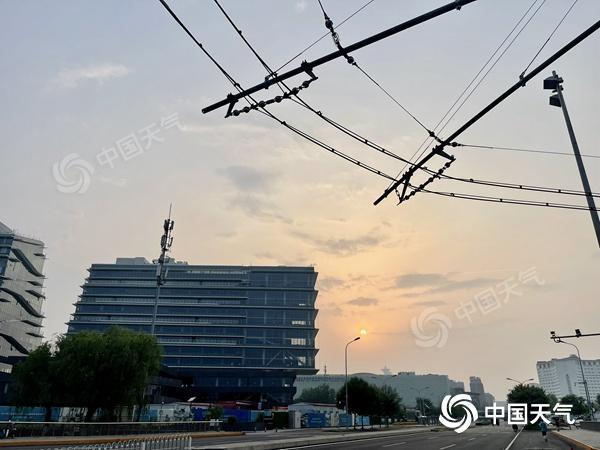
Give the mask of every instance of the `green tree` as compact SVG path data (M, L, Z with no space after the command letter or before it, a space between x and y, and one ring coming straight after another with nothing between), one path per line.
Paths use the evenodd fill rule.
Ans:
M547 394L547 396L550 406L553 408L556 403L558 403L558 398L553 394Z
M380 414L386 419L386 422L389 426L389 417L399 417L401 414L401 406L402 408L401 399L396 390L390 386L384 385L379 388L377 388L379 399Z
M55 362L53 353L50 344L45 343L31 352L26 359L15 366L11 374L10 397L13 403L17 406L40 406L45 408L45 422L51 421L52 406L60 406L60 400L63 386L54 369Z
M130 407L144 397L144 392L150 380L159 370L161 352L154 336L143 333L138 333L119 327L111 327L102 334L95 332L82 332L61 337L57 344L57 373L70 389L65 398L73 406L87 407L85 420L90 421L98 409L102 410L106 419L114 420L118 417L116 413L117 408Z
M529 416L528 421L529 422L534 419L534 414L531 413L532 409L531 404L550 404L550 400L544 390L539 387L530 385L518 384L509 392L507 399L509 403L524 403L528 405ZM534 427L537 427L537 424L533 424Z
M560 402L562 404L571 405L573 406L571 412L575 416L587 414L589 411L589 409L585 399L574 395L567 395L562 398Z
M376 388L362 379L355 377L353 377L348 380L348 390L349 404L348 411L363 416L367 416L378 413L379 409L379 396ZM337 394L337 403L343 408L345 408L345 388L346 384L344 384Z
M325 383L320 385L313 388L304 389L301 393L297 398L296 401L299 402L318 403L335 404L336 400L336 395L335 390Z

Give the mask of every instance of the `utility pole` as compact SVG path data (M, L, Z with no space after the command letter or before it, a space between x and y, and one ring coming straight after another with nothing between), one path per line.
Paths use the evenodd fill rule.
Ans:
M157 262L157 270L156 274L157 280L157 286L152 319L151 326L151 334L155 335L155 329L161 285L165 284L166 274L165 262L167 258L166 256L172 245L173 240L172 233L174 226L174 222L171 218L171 205L170 205L168 218L164 220L163 228L164 232L161 238L160 244L161 246L161 253Z
M559 77L554 70L552 76L545 79L543 85L544 89L553 90L553 94L549 99L550 105L554 106L561 107L564 117L581 179L586 197L587 202L590 212L599 247L600 247L600 221L594 200L582 157L579 148L568 112L562 91L563 91L562 83L563 79Z

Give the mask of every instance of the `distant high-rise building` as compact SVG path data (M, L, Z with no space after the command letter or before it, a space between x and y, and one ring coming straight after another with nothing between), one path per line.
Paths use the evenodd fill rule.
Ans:
M476 393L483 395L485 392L483 384L480 378L475 376L471 376L469 379L470 389L471 392Z
M469 394L471 395L473 402L480 411L484 411L486 406L492 406L495 400L494 396L490 394L485 392L484 386L482 381L480 377L472 376L469 379L470 390Z
M163 349L163 364L174 372L193 379L188 396L196 396L198 400L251 400L277 404L291 403L295 390L293 384L297 374L315 374L316 300L317 292L314 288L317 276L313 267L211 266L190 265L169 259L166 265L166 282L161 286L155 333ZM155 302L157 265L142 258L118 258L116 264L92 264L68 329L69 333L90 330L103 331L113 324L141 331L150 332Z
M554 394L559 400L566 395L575 395L581 397L586 398L581 369L577 355L570 355L569 357L557 359L554 358L549 361L538 361L536 365L539 382L541 387L548 393ZM583 367L585 378L588 384L589 393L592 400L600 393L600 359L595 360L581 360Z
M45 259L43 242L18 234L0 222L0 372L11 372L13 364L41 344L42 335L41 331L43 315L42 306L45 298L42 291L44 279L43 268Z

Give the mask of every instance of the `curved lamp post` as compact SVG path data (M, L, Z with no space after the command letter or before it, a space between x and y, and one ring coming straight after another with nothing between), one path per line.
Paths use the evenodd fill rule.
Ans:
M347 343L345 347L345 413L347 414L349 409L348 408L348 366L347 362L348 350L348 346L354 342L360 340L360 335Z
M592 420L595 420L595 416L590 396L588 388L588 384L584 374L584 371L579 349L576 345L565 341L558 337L553 337L554 343L561 343L565 344L570 345L576 349L582 378L582 383L583 383L589 410Z
M529 382L534 380L535 379L531 378L521 381L511 378L507 377L506 380L514 382L518 384L519 385L524 385Z
M430 386L427 386L420 389L412 387L409 388L415 391L416 391L419 397L418 397L420 400L420 404L421 404L419 408L420 411L422 416L424 416L424 407L423 398L421 392L426 390L430 389Z

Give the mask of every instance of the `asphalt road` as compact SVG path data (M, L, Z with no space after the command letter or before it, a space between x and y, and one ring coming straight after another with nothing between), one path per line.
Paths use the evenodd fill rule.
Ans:
M457 450L461 449L482 450L505 450L515 437L515 433L509 428L476 427L460 434L449 431L369 439L360 441L300 447L295 448L316 450L347 449L352 450L356 449L401 450ZM571 447L550 436L548 442L544 442L540 433L534 432L522 432L509 450L569 450Z
M452 431L422 432L399 434L391 436L368 438L368 434L357 434L357 441L351 441L294 447L298 449L328 450L345 449L412 450L457 450L461 449L480 450L505 450L515 437L515 433L508 427L485 427L473 427L460 435ZM325 434L320 430L303 429L299 430L287 430L276 433L271 431L267 432L248 433L244 436L234 437L212 438L197 439L193 441L193 447L207 447L217 448L225 444L293 439ZM550 435L548 442L544 442L540 432L522 432L509 450L569 450L570 447ZM42 447L20 447L21 450L29 449L52 448L50 445Z

